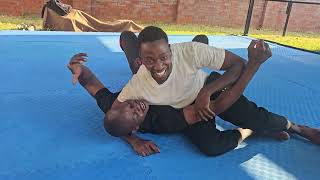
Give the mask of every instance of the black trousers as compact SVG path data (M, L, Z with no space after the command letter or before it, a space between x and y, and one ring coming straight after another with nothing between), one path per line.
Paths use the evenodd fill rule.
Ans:
M241 135L238 130L229 130L221 131L216 128L215 119L208 121L202 121L189 126L187 125L181 112L183 110L173 110L173 108L169 106L162 106L158 110L166 113L158 113L158 115L153 118L151 125L144 129L144 131L153 133L157 126L166 127L172 127L167 129L163 128L155 133L166 133L170 128L170 132L176 131L177 132L182 132L192 143L198 147L200 151L209 156L214 156L222 154L235 148L238 144L239 139ZM288 122L286 118L268 111L262 107L258 107L254 102L250 101L244 96L242 95L233 105L224 112L218 115L222 119L242 128L248 128L257 131L271 131L278 132L286 130ZM121 46L125 53L129 62L129 64L138 57L137 38L134 33L128 32L121 33L120 40ZM212 82L221 75L213 71L208 77L206 83ZM206 36L196 36L193 40L207 44L208 41ZM222 92L217 92L211 96L211 99L215 99ZM112 104L117 94L113 94L113 96L110 94L108 99L112 100ZM154 105L153 112L157 112L157 106ZM149 118L144 121L150 121Z
M247 128L257 132L263 132L267 131L276 132L287 130L287 126L288 122L286 118L277 114L270 112L263 107L259 107L253 102L247 99L245 96L241 95L240 97L232 106L222 113L218 115L220 118L242 128ZM183 132L191 141L194 144L198 147L200 151L209 156L216 156L222 154L231 150L237 147L239 138L241 136L238 130L229 130L221 131L216 128L215 119L208 121L202 121L192 125L184 130ZM216 72L212 72L209 76L206 82L207 83L213 82L221 75ZM217 92L211 96L211 100L213 100L219 96L221 92Z

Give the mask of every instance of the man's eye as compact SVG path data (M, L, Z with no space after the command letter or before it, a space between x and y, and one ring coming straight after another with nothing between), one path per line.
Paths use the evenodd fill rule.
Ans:
M146 58L145 61L146 63L151 64L153 63L153 59L151 58Z
M160 58L163 62L164 61L168 59L168 55L164 56Z

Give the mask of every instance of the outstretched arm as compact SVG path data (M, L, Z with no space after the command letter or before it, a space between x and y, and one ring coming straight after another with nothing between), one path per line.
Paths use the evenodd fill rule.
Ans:
M72 83L75 84L79 81L80 84L88 91L91 96L93 96L101 89L106 87L96 78L96 77L90 70L90 69L82 64L88 60L86 60L87 54L83 53L79 53L79 54L74 55L67 66L69 68L73 75L72 79ZM160 153L160 150L158 146L151 141L149 140L145 140L133 134L126 136L120 138L127 142L127 143L131 145L135 152L142 156L147 156L156 153Z
M249 60L245 68L245 69L238 80L231 88L226 90L215 100L210 102L210 107L213 111L215 114L219 114L223 112L230 107L233 103L237 101L238 99L243 93L246 87L259 68L266 60L272 56L272 53L270 49L268 44L261 40L256 41L254 39L250 44L248 48L248 58Z
M74 55L67 66L69 68L73 75L72 78L72 83L75 84L79 81L80 84L88 91L91 96L93 96L101 89L106 87L96 78L96 77L90 70L90 69L82 64L85 62L87 62L87 54L83 53L79 53L79 54Z
M246 87L259 68L268 58L272 56L272 53L270 49L268 44L267 44L262 41L252 41L248 48L248 58L249 60L245 68L237 82L232 86L221 93L216 100L210 102L210 110L216 114L220 114L230 107L233 103L237 101L238 99L243 93ZM201 120L196 114L196 110L194 105L189 105L183 109L186 120L189 124L193 124ZM216 81L212 82L215 83Z

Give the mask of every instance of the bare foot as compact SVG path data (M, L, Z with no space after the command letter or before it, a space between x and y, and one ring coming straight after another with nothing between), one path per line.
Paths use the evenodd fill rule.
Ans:
M298 125L294 125L297 126L298 130L297 132L294 132L301 136L311 141L312 143L320 145L320 129L313 128L306 126Z
M290 139L290 137L289 133L285 132L286 131L283 131L279 132L264 132L263 135L267 137L270 137L274 139L282 141L286 141L286 140Z

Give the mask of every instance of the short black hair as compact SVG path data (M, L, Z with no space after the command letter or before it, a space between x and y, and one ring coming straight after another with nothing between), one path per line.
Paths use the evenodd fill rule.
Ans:
M138 46L140 50L140 48L142 43L149 42L151 42L163 39L168 43L168 37L167 35L161 28L153 26L147 26L139 33L138 38Z
M125 136L129 134L131 134L134 121L129 121L125 119L121 118L120 118L118 113L113 113L112 111L108 111L105 115L104 122L104 127L107 132L112 136L117 137Z

